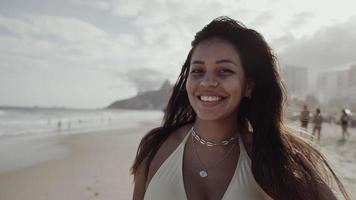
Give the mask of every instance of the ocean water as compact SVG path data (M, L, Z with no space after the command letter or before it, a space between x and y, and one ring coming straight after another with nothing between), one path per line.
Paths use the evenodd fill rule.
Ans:
M134 127L146 122L160 122L164 112L158 111L122 110L115 110L99 109L95 110L61 109L27 108L0 108L0 174L6 172L17 170L38 164L46 161L60 159L69 155L70 151L67 146L62 144L60 141L62 137L51 137L56 136L72 134L84 134L96 131L100 134L100 130L113 130Z
M118 110L104 109L62 109L56 108L52 109L46 108L0 108L0 138L28 136L40 136L47 135L47 136L63 134L72 134L90 131L103 130L122 128L127 128L135 126L140 123L144 122L148 120L157 119L159 122L164 114L160 111L123 110L119 109Z

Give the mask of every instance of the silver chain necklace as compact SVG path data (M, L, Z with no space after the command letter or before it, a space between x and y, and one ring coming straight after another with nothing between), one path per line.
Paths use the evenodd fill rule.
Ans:
M213 165L208 167L206 165L201 159L197 151L197 149L195 143L193 133L192 136L192 140L194 151L195 154L202 167L202 168L199 172L200 177L205 178L208 176L208 168L210 169L214 168L218 166L229 157L230 154L234 148L235 145L233 144L229 150L222 159ZM193 130L192 133L194 132Z
M215 142L208 141L200 137L195 131L194 127L192 127L192 137L196 140L202 144L208 146L206 147L222 146L226 146L238 138L237 136L232 137L228 139L222 141L218 143L213 143Z

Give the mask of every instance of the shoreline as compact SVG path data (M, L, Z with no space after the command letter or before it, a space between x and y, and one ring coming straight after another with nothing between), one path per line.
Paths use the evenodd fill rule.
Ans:
M137 147L140 140L144 134L157 125L157 124L145 122L136 127L105 131L106 132L95 132L79 134L55 136L48 138L42 139L25 144L28 146L41 144L43 148L36 148L32 151L25 151L29 159L33 159L48 150L55 149L59 147L65 151L49 152L55 156L48 160L42 160L25 167L14 170L0 172L0 199L13 200L25 199L30 200L38 200L89 199L93 198L106 200L111 199L130 199L133 191L133 178L130 174L129 170L133 162Z

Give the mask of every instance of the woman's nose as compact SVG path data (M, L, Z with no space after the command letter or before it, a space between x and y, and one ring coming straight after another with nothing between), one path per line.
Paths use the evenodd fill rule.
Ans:
M213 75L206 74L203 78L200 84L201 86L206 87L216 87L218 86L218 82L213 76Z

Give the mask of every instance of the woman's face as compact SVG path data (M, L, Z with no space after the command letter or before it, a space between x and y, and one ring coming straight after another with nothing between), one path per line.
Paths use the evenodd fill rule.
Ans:
M247 91L245 74L242 66L239 54L231 44L221 39L213 38L202 42L197 45L193 53L191 58L189 74L187 79L186 88L191 106L197 114L197 118L204 120L220 120L235 117L241 100Z

